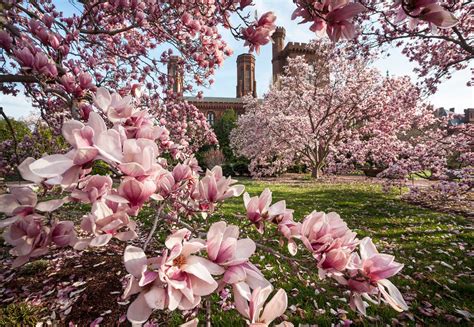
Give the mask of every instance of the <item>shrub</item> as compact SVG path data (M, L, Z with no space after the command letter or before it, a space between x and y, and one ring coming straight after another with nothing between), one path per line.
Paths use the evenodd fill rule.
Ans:
M235 175L235 168L234 170L232 164L223 164L222 167L223 174L226 176L231 176Z
M248 164L244 162L238 162L233 165L233 171L240 176L248 176L250 173L248 166Z

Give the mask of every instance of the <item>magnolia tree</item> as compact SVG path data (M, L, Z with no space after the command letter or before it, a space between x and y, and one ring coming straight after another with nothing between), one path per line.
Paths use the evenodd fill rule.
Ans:
M447 136L446 119L436 117L432 106L420 100L420 89L413 85L409 77L384 78L385 90L390 91L389 100L384 103L383 112L374 117L369 117L361 124L357 126L356 132L351 134L351 137L338 144L337 150L330 153L327 170L331 172L338 173L357 168L364 168L385 169L407 156L406 152L409 147L420 145L429 141L433 143L431 147L433 155L438 151L433 148L433 144ZM437 156L446 158L446 152L441 153ZM426 166L431 164L425 161Z
M272 285L251 261L256 249L278 253L273 249L240 234L242 225L253 224L262 235L272 226L278 230L282 238L287 240L288 250L291 256L304 249L309 261L305 262L281 255L296 264L312 264L318 269L320 278L332 278L350 292L350 306L364 314L367 306L362 297L374 303L385 302L400 312L408 308L397 288L388 280L404 267L390 255L378 253L370 238L358 239L356 235L336 213L313 212L299 221L293 219L293 210L287 208L284 200L272 204L272 193L267 188L261 195L252 197L246 192L243 197L247 220L235 225L222 221L211 223L209 217L217 213L221 201L244 193L244 186L235 184L235 180L224 177L219 166L199 177L200 168L195 160L191 158L173 166L165 159L173 145L166 128L153 124L148 115L127 104L128 111L119 118L115 116L117 109L113 104L103 107L109 96L105 89L98 89L93 102L110 120L104 121L96 111L91 112L86 123L71 119L63 124L62 134L72 148L65 154L50 154L38 159L28 158L18 167L21 175L46 191L60 187L67 195L60 199L39 202L36 193L29 187L12 187L9 194L0 195L0 209L8 217L0 221L0 227L5 229L3 236L6 242L12 246L10 253L16 257L12 266L17 267L43 255L53 248L73 247L78 250L106 246L113 239L117 242L123 242L125 268L128 272L123 298L132 298L127 313L129 321L136 324L145 323L155 310L185 311L200 307L211 299L211 295L228 286L232 288L235 308L251 326L267 326L284 313L287 306L287 293L280 288L267 303L273 289ZM82 217L79 224L74 221L59 221L53 212L68 202L91 204L91 211ZM153 208L153 223L144 242L128 242L135 240L143 227L136 215L145 207ZM98 161L105 163L118 175L115 184L110 176L91 175L91 166ZM165 232L157 229L158 224L163 221L173 226L164 244L154 242L154 237ZM146 128L137 129L133 119L137 115L142 115ZM192 319L187 325L196 325L197 321ZM290 322L282 322L281 326L290 326Z
M365 60L348 60L346 51L322 42L317 42L312 45L318 50L319 61L310 65L301 57L290 59L283 75L278 84L272 88L261 103L255 100L249 99L246 114L240 117L236 128L232 134L232 145L238 154L245 156L251 160L250 167L254 175L269 175L281 172L297 162L305 163L311 170L313 177L319 177L323 168L327 168L333 164L331 160L340 147L368 131L384 130L390 126L394 129L400 121L406 124L415 113L418 92L406 78L397 79L383 78L376 70L368 68ZM393 117L398 117L396 121L392 121ZM249 138L254 142L248 143Z
M402 53L411 61L415 62L419 65L415 70L424 81L424 85L429 92L435 92L438 84L443 78L450 78L453 71L467 68L470 60L474 57L472 5L469 1L448 0L444 1L432 0L404 0L384 1L372 0L342 1L324 0L320 1L310 0L294 0L297 8L293 14L292 18L302 22L308 22L312 24L310 29L320 35L326 33L331 40L336 41L341 38L353 39L357 49L364 55L368 53L381 53L393 47L400 48Z
M174 81L167 75L167 66L175 48L181 59L178 64L182 76L187 77L185 89L191 91L191 83L206 84L214 72L232 52L219 33L218 27L230 28L234 36L245 39L249 46L258 50L259 46L269 42L274 26L275 16L271 13L264 14L260 19L253 21L242 12L252 1L217 1L212 3L180 0L171 1L144 0L122 1L72 1L67 5L61 1L33 1L9 0L1 4L0 56L4 64L0 66L0 89L2 93L17 95L21 90L32 100L33 106L38 107L42 117L55 132L60 133L64 119L73 118L77 120L87 121L91 108L91 96L99 86L117 90L115 98L110 100L118 111L130 104L131 98L123 95L141 93L141 107L146 109L168 129L177 151L188 156L204 144L214 144L216 139L203 114L193 105L182 102L169 90ZM240 30L231 26L229 19L236 12L244 23ZM139 122L142 117L134 117Z
M437 182L426 188L421 188L414 185L410 185L410 191L406 196L410 201L431 205L437 202L451 201L455 203L469 203L469 196L474 186L473 171L474 163L473 144L474 130L472 124L466 124L459 126L448 126L448 120L431 117L417 123L403 136L398 137L399 148L394 159L387 162L389 167L378 176L388 178L392 181L387 185L404 183L409 178L415 177L436 180Z

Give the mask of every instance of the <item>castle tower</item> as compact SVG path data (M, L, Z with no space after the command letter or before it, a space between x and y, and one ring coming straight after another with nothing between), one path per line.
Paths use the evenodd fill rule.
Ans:
M182 68L180 65L180 60L179 56L170 56L169 59L167 67L167 71L170 84L168 87L172 90L174 94L178 96L182 96L183 92L183 77Z
M285 59L279 57L279 55L284 48L285 44L286 31L284 27L278 26L272 35L273 44L272 47L272 65L273 81L275 82L277 78L282 72L281 70L284 65L281 61Z
M251 54L246 53L238 56L237 59L237 76L236 97L239 98L249 94L253 96L253 97L257 97L256 91L255 68L255 57Z

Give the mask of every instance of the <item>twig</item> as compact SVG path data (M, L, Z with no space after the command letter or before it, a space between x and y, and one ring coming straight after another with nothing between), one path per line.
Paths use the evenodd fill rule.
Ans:
M193 226L189 225L189 224L182 221L169 215L164 215L163 218L181 225L182 226L196 233L197 231Z
M256 243L256 247L260 249L275 255L276 256L281 258L282 259L293 262L297 263L306 263L313 262L313 260L304 259L300 259L293 257L289 257L282 254L280 252L273 249L272 248L262 244L258 243Z
M206 301L206 327L211 327L211 302L209 298Z
M155 216L152 228L149 233L147 238L143 246L143 250L146 251L146 249L151 240L152 239L157 227L159 218L160 218L162 210L163 210L165 203L166 202L163 202L158 209L158 211L156 215Z

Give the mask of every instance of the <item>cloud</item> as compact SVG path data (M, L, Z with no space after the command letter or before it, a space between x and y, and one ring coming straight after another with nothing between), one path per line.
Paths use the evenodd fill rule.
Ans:
M20 93L18 96L7 95L5 94L0 94L0 105L4 110L7 116L17 118L29 116L31 112L37 111L37 109L33 108L31 102L25 95Z

